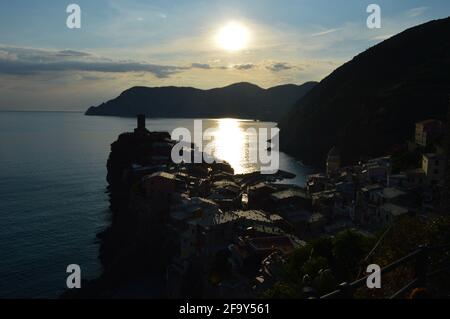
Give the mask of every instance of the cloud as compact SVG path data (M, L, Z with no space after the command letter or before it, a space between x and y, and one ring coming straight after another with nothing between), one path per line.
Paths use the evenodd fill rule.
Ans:
M82 80L89 81L112 80L114 80L117 78L113 76L109 76L91 75L87 75L83 74L78 77Z
M278 63L274 63L267 65L266 64L266 69L267 69L274 72L278 72L286 70L289 70L294 68L295 67L285 62L276 62Z
M311 34L312 37L321 36L336 32L337 31L342 30L339 28L333 28L331 29L330 29L323 31L317 33Z
M3 50L0 49L0 60L11 61L16 60L18 56L10 52Z
M199 63L192 63L191 66L191 68L204 69L211 69L211 66L209 64Z
M0 47L0 73L14 75L28 75L46 72L74 72L78 71L93 72L115 73L138 72L144 72L153 74L156 78L165 78L189 68L186 67L154 64L136 61L117 61L92 55L89 53L70 50L58 51L50 51L26 48L8 47Z
M60 51L55 54L56 56L65 57L83 57L90 56L90 54L85 52L76 51L72 50L63 50L61 51Z
M4 46L0 45L0 74L21 76L51 74L56 79L57 73L61 75L74 75L81 72L91 73L120 74L132 73L141 75L150 74L159 79L166 79L176 74L196 69L201 70L227 70L248 71L256 69L266 69L273 72L278 72L298 68L286 62L239 63L226 66L199 62L195 62L185 65L177 65L155 64L143 61L111 59L88 52L79 51L67 49L63 50L47 50ZM83 79L94 79L87 74ZM96 74L95 79L104 77Z
M168 16L164 13L162 12L158 12L156 13L157 17L158 17L162 19L166 19L167 17Z
M419 7L411 9L406 12L406 15L410 18L412 18L420 16L424 14L428 9L428 7L424 6L420 7Z
M395 35L393 34L384 34L386 35L381 35L370 38L375 41L383 41L388 39L392 37L393 36Z
M33 74L44 72L54 72L77 71L96 72L115 73L138 72L145 72L150 73L159 78L166 78L173 74L174 74L186 69L183 67L159 65L143 63L133 62L124 63L120 62L92 62L70 61L65 61L46 63L19 61L14 61L0 60L0 73L20 75Z
M243 64L239 64L233 65L233 68L237 70L248 70L252 69L256 67L256 65L251 63L247 63Z

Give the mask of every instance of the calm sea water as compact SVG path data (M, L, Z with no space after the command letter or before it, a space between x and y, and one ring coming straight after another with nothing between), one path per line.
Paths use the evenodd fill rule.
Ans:
M95 234L108 225L108 198L105 193L106 183L106 162L111 144L121 132L134 130L135 119L108 117L88 117L80 113L46 112L0 112L0 298L56 298L65 288L67 264L80 264L83 278L89 279L97 276L102 271L98 259L98 244L95 239ZM258 169L255 165L248 162L248 153L246 141L248 127L273 127L275 123L269 123L224 119L224 120L204 120L204 128L212 128L215 137L214 150L215 155L230 162L238 174ZM155 131L171 131L177 127L193 128L193 119L158 119L147 121L147 127ZM295 173L298 177L288 182L302 185L310 170L284 154L280 154L280 168Z

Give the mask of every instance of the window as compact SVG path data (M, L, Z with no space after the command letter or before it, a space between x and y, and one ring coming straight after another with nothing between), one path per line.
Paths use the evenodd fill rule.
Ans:
M438 169L434 169L434 174L439 174L439 170Z

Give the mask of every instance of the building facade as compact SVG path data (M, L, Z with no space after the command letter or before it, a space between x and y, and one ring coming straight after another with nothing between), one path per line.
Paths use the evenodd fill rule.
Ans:
M425 147L429 145L438 137L443 133L443 123L440 121L431 119L416 123L415 136L415 142L419 145Z
M446 168L446 156L439 154L430 153L423 155L422 164L422 169L424 172L426 177L426 181L428 185L436 185L443 182L444 180Z

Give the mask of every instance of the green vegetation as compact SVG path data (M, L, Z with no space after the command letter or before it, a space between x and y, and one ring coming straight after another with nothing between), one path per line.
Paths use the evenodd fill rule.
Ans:
M303 287L313 287L319 296L330 292L336 289L338 284L344 282L351 282L365 275L365 267L369 264L374 263L383 267L407 255L422 245L426 244L432 246L450 243L450 217L439 217L425 220L420 217L406 217L401 219L390 229L373 254L369 259L365 260L367 256L381 236L381 232L376 237L367 237L354 230L346 230L333 237L323 237L310 242L305 246L294 251L289 257L288 262L284 265L281 278L276 284L264 292L261 297L268 298L301 298ZM382 288L370 290L366 288L358 290L354 296L360 298L387 297L392 295L414 277L414 262L383 276L382 281ZM430 280L428 289L431 294L441 296L447 294L450 286L450 279L448 275ZM429 271L450 266L449 254L436 253L430 255Z
M370 238L362 235L358 232L351 230L346 230L333 237L323 237L316 240L312 241L305 246L294 251L284 267L281 280L271 288L264 292L263 297L270 298L301 297L301 292L302 288L307 286L312 287L321 295L330 292L335 289L337 284L344 281L353 281L359 266L359 262L371 248L374 243L374 238Z
M375 252L371 262L375 263L383 267L401 258L415 250L422 245L427 245L431 247L448 244L450 243L450 216L441 216L434 218L426 219L419 217L405 217L398 221L390 230ZM410 281L414 276L414 261L409 263L393 272L383 276L382 288L373 290L363 289L356 294L357 297L383 297L392 295ZM448 295L450 284L450 277L448 273L430 279L427 289L434 296L441 296ZM428 272L432 272L437 269L446 268L450 268L450 256L448 252L437 252L431 254Z

